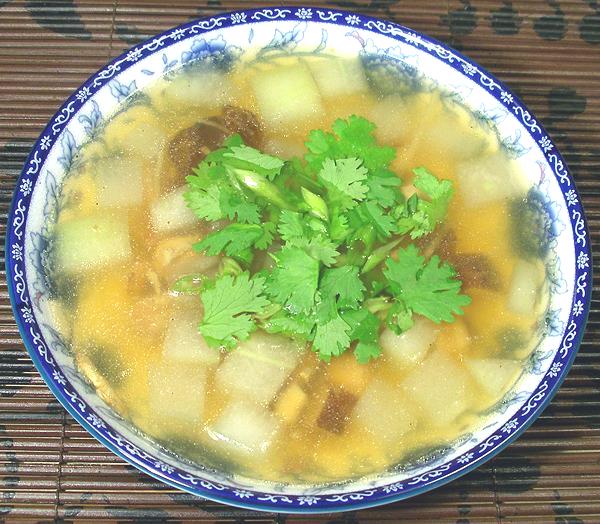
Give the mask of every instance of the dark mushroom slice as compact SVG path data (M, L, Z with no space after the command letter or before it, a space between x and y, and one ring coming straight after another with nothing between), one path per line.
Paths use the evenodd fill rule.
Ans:
M224 107L222 117L224 125L231 133L238 133L247 145L257 148L260 146L262 135L262 127L256 115L250 111L229 105Z
M192 168L196 167L206 156L210 152L220 147L224 140L232 133L224 125L220 117L213 117L201 121L177 133L171 140L168 147L170 159L183 177L187 176L191 174Z
M317 421L317 425L321 428L336 434L342 433L350 417L352 410L358 399L356 396L341 389L335 388L330 388L326 401Z

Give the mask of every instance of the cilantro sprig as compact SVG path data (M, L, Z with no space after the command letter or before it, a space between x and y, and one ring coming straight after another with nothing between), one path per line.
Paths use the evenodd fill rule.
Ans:
M424 167L413 169L416 193L406 200L401 191L402 181L389 167L395 156L395 149L377 144L373 135L374 125L360 116L335 121L331 132L316 129L309 134L304 157L285 161L245 145L239 135L230 136L221 148L208 154L187 179L186 204L202 219L214 223L212 232L193 245L194 250L225 257L216 278L183 277L176 285L176 291L199 294L205 309L198 328L210 346L232 349L258 328L306 341L320 358L327 361L351 349L362 364L380 355L379 332L386 325L398 333L410 328L416 313L437 322L451 322L471 300L460 292L461 283L452 267L435 256L427 260L410 241L429 234L444 221L453 193L452 182L438 179Z

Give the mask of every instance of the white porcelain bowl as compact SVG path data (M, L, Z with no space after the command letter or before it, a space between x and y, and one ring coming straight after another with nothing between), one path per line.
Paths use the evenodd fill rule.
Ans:
M140 469L173 486L210 499L248 508L286 512L326 512L347 510L387 503L428 491L479 466L513 441L537 418L564 379L580 342L590 303L591 283L591 259L588 234L579 198L561 155L538 121L504 85L472 61L436 41L398 25L352 13L318 8L289 7L252 10L222 14L175 28L132 48L90 78L67 100L40 135L18 181L9 218L6 249L7 278L15 316L29 354L52 392L77 421L112 451ZM442 89L496 126L503 143L522 166L530 184L529 200L546 229L545 259L550 291L543 337L527 363L526 370L508 397L495 409L491 422L418 467L402 471L386 471L375 477L325 486L269 485L184 462L136 432L96 395L75 367L71 353L49 321L48 288L43 262L48 245L49 228L55 219L61 183L79 147L95 133L120 103L163 75L198 60L226 62L279 54L309 53L360 56L365 67L383 67L397 72L405 81L425 81Z

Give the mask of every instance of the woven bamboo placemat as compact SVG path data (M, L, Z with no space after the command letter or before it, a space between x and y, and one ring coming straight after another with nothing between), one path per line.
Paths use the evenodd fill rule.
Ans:
M439 490L400 503L354 513L311 517L284 516L233 509L168 488L124 463L89 436L54 400L27 356L12 318L3 269L0 275L0 518L10 521L20 518L32 521L116 520L125 521L337 522L536 522L600 522L600 314L598 302L594 300L585 338L570 375L546 412L519 440L486 465ZM446 42L464 52L509 84L538 116L563 151L582 194L595 250L600 240L600 3L596 0L452 0L445 2L410 0L341 0L328 4L396 21ZM190 19L225 10L258 6L245 1L211 0L206 1L70 0L0 0L0 233L3 247L6 216L15 181L34 139L65 97L95 70L133 44Z

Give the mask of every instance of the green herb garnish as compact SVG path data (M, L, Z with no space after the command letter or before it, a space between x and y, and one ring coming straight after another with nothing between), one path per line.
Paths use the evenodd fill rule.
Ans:
M305 159L282 160L245 145L237 134L229 138L221 149L211 152L187 179L186 203L202 220L223 221L223 226L192 246L197 251L226 257L215 279L180 279L177 290L199 293L205 309L198 329L210 345L232 349L258 327L273 333L280 333L309 342L320 358L327 361L352 347L358 362L365 363L381 354L378 337L384 323L399 334L412 326L414 313L438 322L451 322L471 300L460 293L461 283L452 267L435 256L427 260L409 240L429 235L444 219L454 190L450 181L440 180L423 167L414 169L414 184L419 192L406 200L400 190L401 180L388 168L396 150L378 145L373 135L374 125L360 116L335 121L332 133L319 130L310 132ZM257 264L256 254L266 251L272 259L271 266Z

